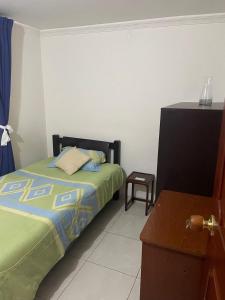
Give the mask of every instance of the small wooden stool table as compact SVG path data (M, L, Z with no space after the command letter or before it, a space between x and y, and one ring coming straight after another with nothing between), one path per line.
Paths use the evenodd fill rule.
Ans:
M152 174L137 172L133 172L127 177L126 181L125 198L125 211L133 204L135 200L146 202L145 214L147 217L149 208L154 205L153 199L154 191L154 184L155 176ZM146 187L146 199L135 197L134 192L134 188L135 184L142 185ZM132 185L132 193L131 198L128 202L128 186L130 182ZM150 200L148 199L149 195L149 188L151 184L151 198Z

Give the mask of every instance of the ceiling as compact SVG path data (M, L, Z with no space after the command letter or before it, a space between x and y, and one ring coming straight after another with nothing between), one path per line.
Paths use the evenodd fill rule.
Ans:
M106 23L112 23L116 22L157 18L176 16L221 13L225 13L225 0L0 0L0 15L10 17L19 22L36 27L40 29L46 29L64 27L70 27Z

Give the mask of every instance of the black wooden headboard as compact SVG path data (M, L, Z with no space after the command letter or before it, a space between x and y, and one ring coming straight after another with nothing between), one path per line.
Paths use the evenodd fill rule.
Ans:
M118 139L113 142L109 142L96 140L78 138L70 137L61 137L58 135L54 135L52 136L53 140L53 152L54 156L58 156L62 149L63 148L69 146L74 146L85 149L102 151L105 153L107 162L112 162L118 164L120 164L120 157L121 143ZM112 158L112 151L113 153L113 161Z

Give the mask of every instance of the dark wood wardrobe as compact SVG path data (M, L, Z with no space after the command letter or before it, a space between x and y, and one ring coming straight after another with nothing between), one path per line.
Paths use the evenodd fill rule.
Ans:
M161 190L169 190L192 194L207 196L212 196L216 163L218 149L219 137L223 108L223 103L215 103L211 106L199 106L198 103L186 102L182 102L161 109L161 115L159 139L157 175L156 192L156 200Z

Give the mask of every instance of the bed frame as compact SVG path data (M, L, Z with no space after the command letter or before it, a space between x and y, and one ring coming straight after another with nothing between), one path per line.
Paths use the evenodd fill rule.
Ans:
M119 164L120 166L121 148L121 143L118 139L113 142L109 142L97 140L68 137L65 136L61 137L58 135L54 135L52 136L53 140L53 154L54 156L58 156L63 148L69 146L74 146L85 149L102 151L105 153L106 157L106 162L111 163ZM118 191L114 193L113 199L117 200L119 197L119 191Z

